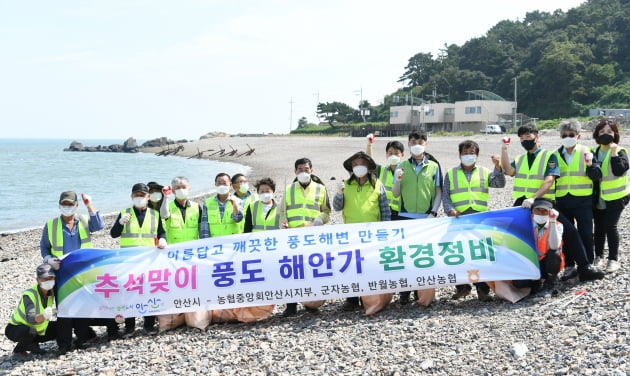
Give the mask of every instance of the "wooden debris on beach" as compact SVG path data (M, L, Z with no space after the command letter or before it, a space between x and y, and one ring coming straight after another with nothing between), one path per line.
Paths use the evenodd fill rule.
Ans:
M212 151L215 149L210 149L202 151L199 151L198 147L197 149L197 153L188 157L187 159L194 159L192 158L200 159L203 157L203 153Z
M184 150L184 146L180 144L178 144L176 148L171 149L169 144L168 148L167 146L167 149L164 149L159 152L155 153L155 155L160 156L165 156L174 155Z
M237 149L234 149L230 144L229 146L232 150L229 152L222 155L221 154L222 158L224 156L233 156L237 153Z
M238 157L245 156L249 156L253 154L255 150L255 148L252 148L249 144L245 144L248 146L249 150L245 152L238 155L236 156Z

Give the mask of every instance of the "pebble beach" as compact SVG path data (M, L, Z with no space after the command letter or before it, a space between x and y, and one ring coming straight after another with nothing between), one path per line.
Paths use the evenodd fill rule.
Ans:
M285 306L277 306L273 317L257 323L211 324L205 331L184 327L150 336L137 329L133 338L107 341L104 327L94 327L99 335L88 348L57 356L55 342L41 344L48 354L17 358L11 353L15 345L4 336L0 338L0 375L271 375L630 375L630 279L628 257L630 250L630 210L625 209L619 224L621 269L601 280L581 283L576 279L558 283L559 294L550 298L530 297L514 304L496 298L490 302L477 301L475 291L463 300L451 301L455 287L437 289L434 302L428 308L413 303L402 307L394 300L386 309L373 316L363 317L360 311L342 312L342 300L327 301L316 314L301 310L297 316L285 318L280 315ZM303 157L311 158L314 172L327 186L331 202L339 180L348 176L341 163L352 154L366 148L366 138L268 136L251 137L210 138L183 144L184 149L172 158L186 157L227 144L239 150L234 156L211 155L206 158L239 163L252 168L248 177L251 188L259 178L271 177L277 184L276 200L282 200L284 188L294 177L294 160ZM22 291L35 282L34 269L41 261L39 245L43 224L32 223L40 229L0 235L0 316L6 325ZM491 167L490 155L500 153L502 135L479 134L468 137L429 137L426 151L437 157L444 171L460 163L456 145L465 139L472 139L480 145L479 165ZM512 178L508 177L505 189L491 189L490 210L512 206ZM106 228L92 236L95 248L118 248L118 241L108 235L114 216L105 216ZM409 156L406 137L377 138L372 148L376 164L385 163L385 144L397 139L405 145L405 157ZM561 139L554 131L540 134L541 145L548 150L558 148ZM509 152L512 158L524 152L514 134ZM582 145L594 146L587 130L583 132ZM342 222L340 213L333 211L330 226ZM208 191L214 184L214 176L207 176ZM621 145L628 149L630 142L622 137ZM237 156L250 148L254 148L253 154ZM98 209L99 197L93 197L94 206ZM57 206L56 201L40 205Z

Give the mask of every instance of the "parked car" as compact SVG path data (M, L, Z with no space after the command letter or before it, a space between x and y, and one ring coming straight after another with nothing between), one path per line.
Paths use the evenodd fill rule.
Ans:
M497 124L488 124L485 129L483 133L490 134L500 134L503 132L501 127Z

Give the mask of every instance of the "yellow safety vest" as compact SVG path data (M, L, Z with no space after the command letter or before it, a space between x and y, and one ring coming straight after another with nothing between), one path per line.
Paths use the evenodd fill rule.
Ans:
M61 217L57 217L47 222L47 233L49 241L51 245L51 255L58 258L63 256L63 232L62 228L63 224ZM92 246L89 228L88 218L83 215L75 216L78 220L78 232L80 240L81 248L91 248Z
M512 193L512 198L522 198L520 197L530 198L534 196L545 180L545 173L548 162L553 153L546 150L540 150L537 154L531 167L528 167L527 159L527 154L520 155L516 159L515 168L516 172L513 183L514 187ZM553 185L543 197L553 200L555 199L555 189Z
M246 213L248 208L254 201L254 195L250 193L244 200L239 198L241 200L239 206L242 213ZM239 232L237 233L242 233L244 232L245 220L243 220L237 223L237 224L239 228Z
M415 166L408 160L404 160L401 165L404 170L400 188L401 206L401 210L411 213L427 213L431 210L436 194L436 183L435 179L438 169L438 164L430 160L422 166L419 173L415 173Z
M584 160L584 152L590 152L588 147L581 145L576 145L570 164L568 165L562 157L562 152L555 151L559 166L560 171L560 175L556 180L555 193L556 197L563 197L570 193L572 196L590 196L593 192L593 182L586 174L586 164Z
M223 216L222 218L220 215L219 205L215 196L208 198L205 202L210 232L210 237L214 237L241 233L237 222L232 219L233 210L231 202L226 201Z
M611 201L620 199L630 194L630 190L628 186L628 177L627 172L620 176L614 176L610 162L611 156L610 157L611 152L609 148L602 163L602 178L600 188L600 192L601 198L605 201ZM618 152L626 150L622 147L618 148Z
M469 182L467 179L462 168L457 167L449 170L448 173L449 180L450 198L453 206L458 212L463 212L471 208L478 212L484 212L488 210L489 188L489 180L490 172L486 167L475 166Z
M36 324L32 324L27 321L27 314L24 302L24 296L28 296L34 304L36 314L43 314L44 308L38 288L38 284L35 284L23 292L20 302L14 311L9 323L12 325L25 325L34 328L38 335L41 336L45 335L49 321L45 319L42 323ZM54 303L52 295L47 297L46 307L52 307Z
M147 207L142 226L139 225L136 215L132 208L125 209L119 214L123 215L127 213L131 214L130 221L124 225L120 238L120 248L139 246L154 246L158 228L159 213L155 210Z
M377 222L381 220L381 216L379 202L379 198L382 185L381 180L375 180L374 188L370 182L366 182L363 186L359 186L357 180L345 180L345 188L343 193L344 199L344 205L342 215L345 223Z
M199 239L199 227L200 205L193 201L187 201L191 204L186 209L186 214L185 221L180 209L174 201L170 201L169 206L170 216L164 222L167 240L169 244L173 244L193 240Z
M321 213L321 208L325 206L327 194L325 186L312 180L306 190L302 188L298 181L288 186L285 191L286 209L287 223L289 228L300 227L314 221ZM303 196L306 192L307 196Z
M275 201L266 216L265 215L262 201L259 200L250 205L250 207L252 218L252 232L256 232L268 230L278 229L280 228L279 223L280 219L277 213L277 209Z
M385 188L387 197L389 201L389 205L392 210L396 211L400 211L400 196L397 198L393 196L392 188L394 183L394 174L388 166L379 166L378 178L382 184Z

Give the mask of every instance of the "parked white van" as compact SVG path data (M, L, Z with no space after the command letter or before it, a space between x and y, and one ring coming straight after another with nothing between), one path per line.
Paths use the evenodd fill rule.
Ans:
M497 124L488 124L485 129L484 133L489 134L501 134L502 132L502 131L501 127Z

